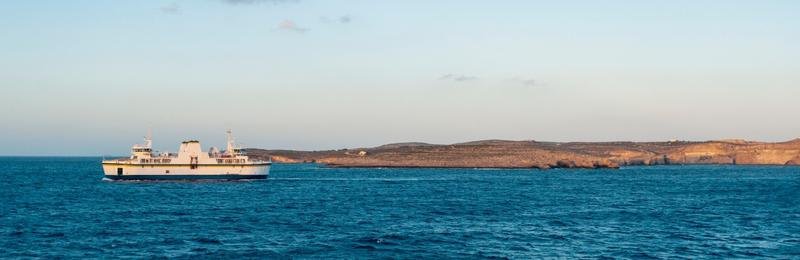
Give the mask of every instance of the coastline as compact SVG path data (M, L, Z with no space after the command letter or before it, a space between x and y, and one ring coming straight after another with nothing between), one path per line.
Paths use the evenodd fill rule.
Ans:
M376 147L319 151L310 151L247 149L250 156L261 159L271 159L275 162L286 163L315 162L329 167L346 168L505 168L511 169L522 168L550 169L559 168L584 168L593 169L610 168L614 169L625 166L670 165L800 165L800 138L791 141L774 143L739 140L723 140L696 142L680 141L658 142L551 142L490 140L444 145L439 145L420 143L406 143L390 144Z

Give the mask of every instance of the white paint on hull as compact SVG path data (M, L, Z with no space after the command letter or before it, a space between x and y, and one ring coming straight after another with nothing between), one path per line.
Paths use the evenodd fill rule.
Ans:
M218 165L210 166L198 165L193 169L188 165L156 165L104 163L103 166L104 174L113 176L120 175L121 168L121 174L126 176L131 175L220 175L224 174L247 175L262 175L267 176L269 173L270 164L248 165L238 165L234 166L224 165Z
M196 179L209 178L220 179L228 176L239 179L244 178L263 179L268 175L271 162L251 159L242 153L242 149L235 145L229 130L228 137L227 149L221 152L215 148L210 149L208 153L202 151L199 141L193 140L181 142L177 156L167 153L159 155L153 153L151 140L149 134L145 139L145 144L135 145L131 148L131 157L112 160L104 160L102 164L104 175L109 178L126 179L136 179L136 177L157 179L161 177L165 179L176 179L181 178Z

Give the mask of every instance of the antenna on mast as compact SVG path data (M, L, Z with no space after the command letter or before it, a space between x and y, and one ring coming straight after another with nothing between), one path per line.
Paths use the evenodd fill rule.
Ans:
M226 153L230 155L235 155L235 149L234 140L232 136L232 132L229 128L226 132L227 134L227 142Z
M147 148L151 148L152 146L152 132L150 128L148 128L147 135L146 137L145 135L145 142L144 146Z

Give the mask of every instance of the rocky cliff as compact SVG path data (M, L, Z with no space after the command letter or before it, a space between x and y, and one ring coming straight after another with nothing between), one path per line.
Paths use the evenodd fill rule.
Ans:
M614 168L630 165L696 164L796 165L800 165L800 138L789 142L771 143L737 140L728 140L697 142L572 142L568 143L548 142L491 140L445 145L437 145L421 143L408 143L392 144L371 148L349 149L322 151L303 151L246 149L251 157L288 163L315 162L335 167L449 167L472 168Z

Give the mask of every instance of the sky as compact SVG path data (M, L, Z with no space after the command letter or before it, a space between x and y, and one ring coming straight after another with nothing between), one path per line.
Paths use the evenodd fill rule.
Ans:
M200 139L205 148L224 145L226 129L230 129L245 147L316 150L375 146L387 143L416 141L442 144L484 139L559 141L639 141L741 139L781 142L800 137L800 1L509 1L344 1L324 0L70 1L0 1L0 155L123 155L151 129L156 150L176 151L181 140Z

